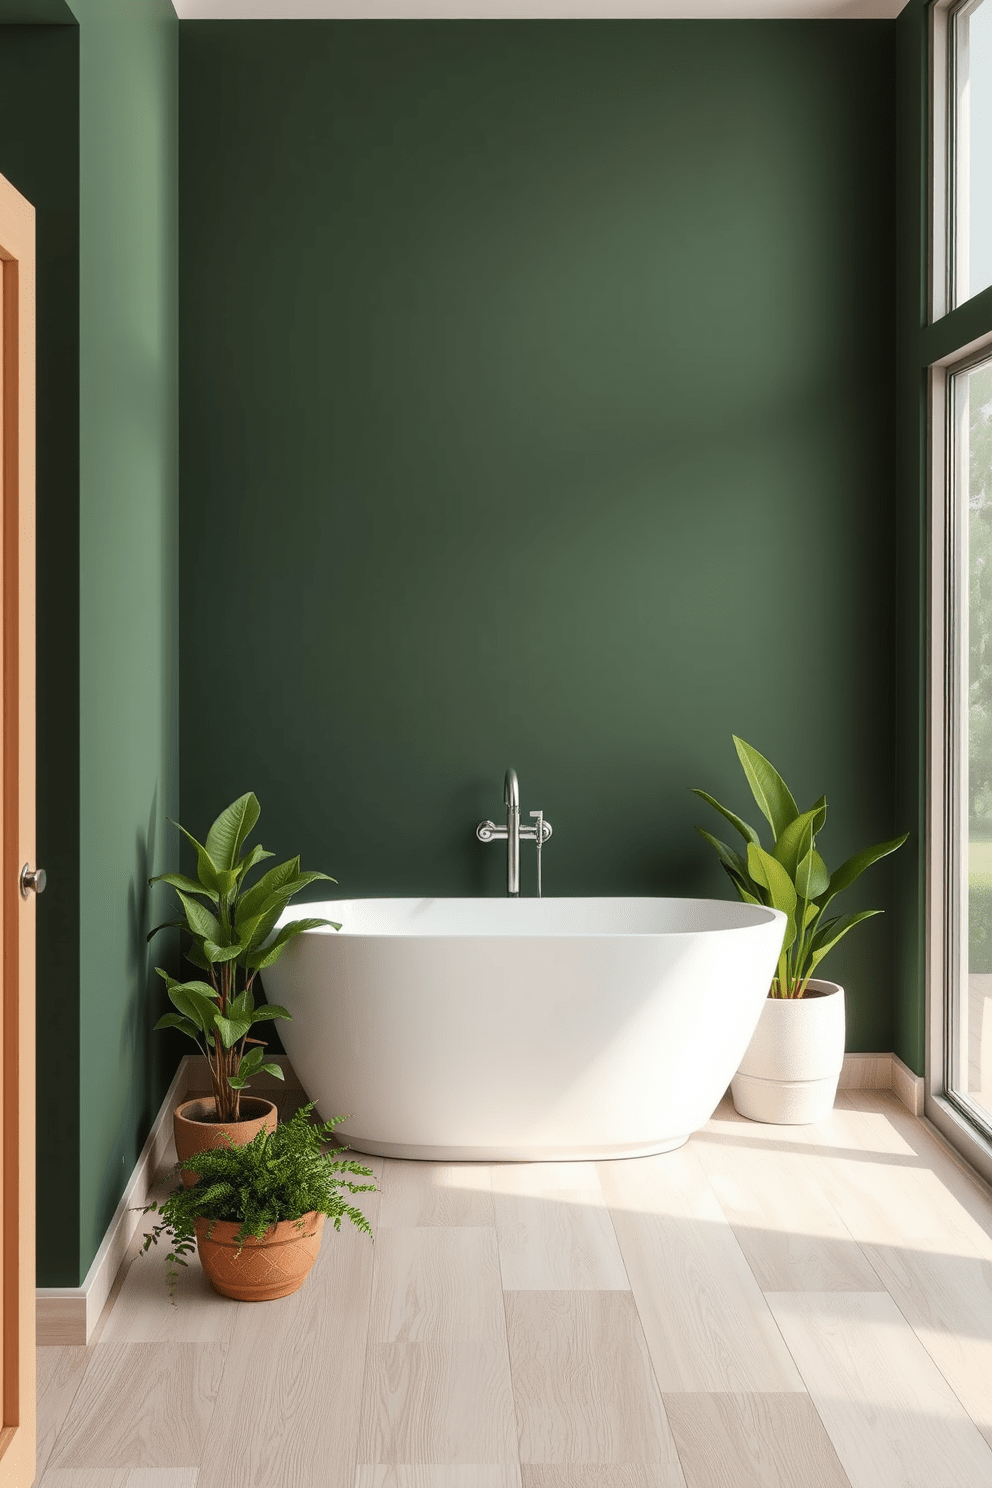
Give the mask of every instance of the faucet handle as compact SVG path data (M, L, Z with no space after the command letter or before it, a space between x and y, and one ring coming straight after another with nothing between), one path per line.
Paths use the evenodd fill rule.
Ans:
M552 827L550 823L544 820L543 811L539 810L529 812L529 816L533 819L536 819L535 834L535 840L540 844L546 842L552 835Z

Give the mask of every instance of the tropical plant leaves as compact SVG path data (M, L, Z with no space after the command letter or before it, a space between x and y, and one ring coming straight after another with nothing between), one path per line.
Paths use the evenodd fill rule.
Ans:
M748 848L748 869L753 880L767 891L768 901L772 907L785 913L787 919L782 950L787 950L796 938L795 914L797 903L796 888L783 866L770 854L760 847L750 844Z
M218 870L234 870L237 865L243 843L259 819L260 807L254 793L248 792L240 797L224 810L213 823L207 835L206 852Z
M692 788L692 793L696 795L719 812L740 834L748 842L760 845L760 837L755 829L708 793L698 788Z
M824 906L837 894L852 885L868 867L896 850L905 843L909 835L905 833L895 839L874 845L855 854L839 867L830 877L828 888L825 893Z
M790 790L778 772L766 758L745 741L734 735L733 739L737 753L756 802L772 828L776 841L798 814L798 809Z
M217 902L218 895L214 889L208 888L198 881L181 874L167 873L148 879L149 886L159 883L163 883L189 894L207 895L213 902Z
M317 918L300 919L290 922L280 930L276 938L270 945L261 947L257 950L250 952L246 959L246 964L257 970L262 970L274 963L278 958L289 941L303 931L328 926L338 931L341 927L339 923Z
M852 928L866 920L882 913L882 910L866 910L838 918L831 927L827 935L818 945L811 955L807 977L814 971L819 963L825 956Z

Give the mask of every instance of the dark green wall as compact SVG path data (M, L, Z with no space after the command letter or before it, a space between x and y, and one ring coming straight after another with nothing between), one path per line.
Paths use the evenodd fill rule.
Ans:
M145 938L150 925L165 917L163 898L150 905L146 879L178 856L165 821L178 810L177 201L178 22L168 0L73 0L80 25L81 354L80 441L80 1118L85 1135L80 1156L79 1271L84 1274L99 1245L172 1074L155 1022L154 974Z
M897 403L898 411L895 452L898 490L894 552L897 582L897 740L895 772L899 820L915 826L914 838L895 863L899 918L894 950L895 984L893 1050L918 1074L924 1073L925 926L926 908L925 859L918 845L926 840L926 615L927 571L926 375L921 355L921 331L927 321L928 85L927 5L924 0L911 0L896 24L898 93L897 213L898 233Z
M895 812L895 579L893 575L895 30L891 23L571 23L181 23L181 585L182 819L195 833L241 790L257 790L265 845L337 875L340 894L500 894L502 855L474 841L474 822L499 812L504 768L519 770L524 811L543 806L556 831L544 860L550 894L726 894L727 885L692 828L705 817L689 785L747 805L729 735L736 730L773 758L805 802L826 790L832 814L821 844L831 861L907 825ZM850 1049L889 1050L893 1036L892 915L853 935L823 969L848 985ZM889 865L870 876L854 903L893 907Z
M48 889L38 904L37 969L38 1015L37 1107L39 1280L75 1284L79 1263L78 1239L65 1214L76 1215L79 1195L79 1130L73 1116L79 1100L79 516L79 32L74 26L0 26L0 170L35 207L37 235L37 856L48 872Z

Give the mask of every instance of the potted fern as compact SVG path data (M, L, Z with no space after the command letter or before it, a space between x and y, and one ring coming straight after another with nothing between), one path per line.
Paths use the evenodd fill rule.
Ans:
M771 849L764 848L757 830L702 789L692 791L722 815L744 839L745 851L740 853L701 827L696 829L715 850L739 897L745 902L777 908L786 914L786 927L778 967L756 1029L731 1088L736 1110L750 1119L783 1124L802 1124L822 1119L832 1109L845 1048L844 991L838 984L813 977L822 960L853 928L882 911L864 910L848 915L827 914L837 896L851 886L867 868L902 846L909 833L857 852L831 874L815 845L827 816L826 796L801 813L791 792L774 765L737 735L732 738L753 797L772 830Z
M350 1176L371 1177L371 1170L326 1149L341 1118L315 1124L310 1121L311 1104L272 1131L262 1129L248 1144L240 1146L229 1141L176 1165L185 1177L194 1161L199 1181L193 1186L181 1186L160 1205L152 1202L143 1212L158 1212L159 1220L144 1238L145 1252L165 1235L172 1243L166 1259L171 1289L195 1246L204 1270L215 1289L223 1295L244 1301L262 1301L288 1295L301 1287L319 1252L325 1217L340 1231L343 1217L371 1236L371 1226L362 1211L348 1202L346 1195L376 1190L374 1183L354 1184Z
M262 1126L272 1129L277 1123L274 1103L242 1094L252 1077L263 1071L282 1080L281 1067L264 1059L264 1042L255 1035L260 1023L291 1017L280 1005L256 1003L254 985L258 972L276 961L292 938L307 929L336 923L320 918L296 919L274 932L281 913L294 895L318 880L334 881L322 872L302 872L298 856L268 870L249 886L248 878L260 863L273 856L258 844L247 851L245 843L260 817L260 807L254 793L245 793L223 811L212 824L203 844L175 822L196 852L197 878L169 872L150 879L149 884L164 883L176 890L183 917L150 931L149 940L163 928L179 928L190 938L184 956L203 975L180 982L161 967L156 968L175 1010L159 1018L156 1029L175 1027L192 1039L208 1063L213 1097L181 1103L174 1116L177 1153L181 1159L219 1144L226 1136L237 1142L248 1142ZM193 1184L195 1177L187 1171L186 1181Z

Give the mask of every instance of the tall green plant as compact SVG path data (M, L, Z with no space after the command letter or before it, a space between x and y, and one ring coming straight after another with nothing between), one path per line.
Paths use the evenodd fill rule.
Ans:
M248 888L246 878L259 863L274 856L259 846L242 850L261 813L255 794L247 793L227 807L213 823L202 845L180 824L174 823L197 851L197 879L169 873L149 879L149 884L165 883L176 889L183 917L154 928L147 940L164 928L180 928L191 938L185 957L210 978L180 981L158 966L175 1011L162 1016L155 1028L176 1027L193 1039L208 1060L218 1120L231 1123L240 1119L240 1095L251 1077L263 1071L283 1079L280 1066L264 1061L264 1042L251 1034L260 1022L291 1017L285 1008L271 1003L256 1007L253 985L258 972L276 961L292 938L310 928L341 925L321 918L298 919L282 927L268 944L282 911L296 894L315 881L335 881L322 872L301 872L299 856L270 869Z
M907 839L909 833L858 852L831 874L816 848L816 839L826 820L827 802L824 795L807 811L800 813L792 793L776 769L755 749L734 734L733 741L754 799L772 830L773 842L770 852L763 847L757 830L706 792L695 787L692 792L720 813L745 840L745 852L741 854L699 826L696 831L712 846L742 901L772 907L785 913L786 925L782 949L770 996L801 999L819 963L852 928L882 911L869 909L848 915L826 915L836 895L850 887L868 867L899 848Z

